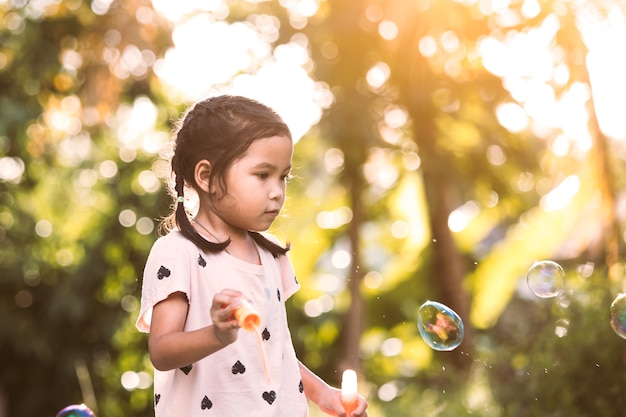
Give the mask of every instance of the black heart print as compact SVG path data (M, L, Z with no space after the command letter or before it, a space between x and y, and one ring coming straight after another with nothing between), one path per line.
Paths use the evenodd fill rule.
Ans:
M277 289L277 295L278 301L281 301L281 296L280 289Z
M298 284L299 284L299 282L297 278L297 276L294 276L295 283Z
M155 406L158 405L161 395L159 394L155 394Z
M269 340L270 338L270 333L267 328L265 328L262 333L262 336L263 340Z
M270 404L270 405L275 401L276 397L276 392L272 390L273 391L265 392L264 392L262 396L264 400Z
M299 387L299 392L302 393L303 393L304 389L302 380L300 380Z
M238 360L237 361L233 366L232 365L231 372L234 374L241 374L245 373L246 369L244 365Z
M201 267L206 267L207 264L205 259L200 255L198 257L198 265L203 266Z
M201 402L201 409L203 410L207 409L211 409L213 404L206 395L204 397Z
M189 365L184 367L178 368L187 375L190 373L193 367L193 365Z
M158 271L157 273L157 277L159 280L163 280L162 279L170 276L171 275L171 271L165 267L163 266L161 266Z

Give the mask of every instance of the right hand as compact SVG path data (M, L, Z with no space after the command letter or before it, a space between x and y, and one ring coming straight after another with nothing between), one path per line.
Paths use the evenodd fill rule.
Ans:
M237 338L238 331L240 327L239 322L235 319L234 314L235 310L240 306L240 300L242 293L238 291L225 289L214 296L210 311L215 337L225 346L234 342Z

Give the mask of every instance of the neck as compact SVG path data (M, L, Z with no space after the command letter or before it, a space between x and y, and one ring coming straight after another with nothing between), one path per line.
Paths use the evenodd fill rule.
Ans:
M202 224L196 219L194 219L196 218L192 219L192 222L199 226L202 230L209 234L216 242L216 243L220 243L224 241L220 239L206 227Z

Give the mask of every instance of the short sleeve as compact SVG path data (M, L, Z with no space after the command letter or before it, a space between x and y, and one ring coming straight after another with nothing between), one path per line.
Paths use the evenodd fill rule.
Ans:
M278 257L280 269L281 278L282 282L283 292L285 300L292 296L296 292L300 289L300 285L296 275L295 271L291 262L287 255L282 255Z
M283 255L279 255L278 258L281 278L282 290L285 300L292 296L296 292L300 289L300 285L290 259L287 254ZM263 233L263 236L267 239L280 246L280 243L276 237L268 233Z
M191 258L195 253L187 240L180 236L178 232L172 232L166 236L159 238L152 247L145 266L143 277L140 313L136 323L137 329L142 332L150 332L152 309L157 303L164 300L170 295L176 292L181 292L185 294L190 302L191 273Z

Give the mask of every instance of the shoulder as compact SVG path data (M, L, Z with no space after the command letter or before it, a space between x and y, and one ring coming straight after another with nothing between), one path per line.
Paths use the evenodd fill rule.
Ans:
M197 252L198 248L193 243L187 239L177 230L173 230L167 234L158 238L153 245L151 253L170 254L178 254L188 252Z

